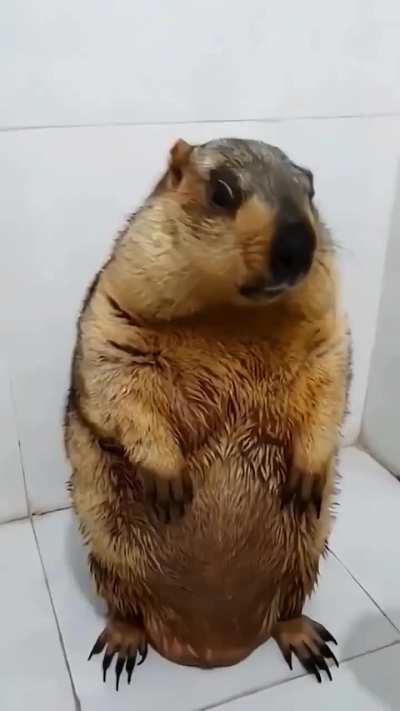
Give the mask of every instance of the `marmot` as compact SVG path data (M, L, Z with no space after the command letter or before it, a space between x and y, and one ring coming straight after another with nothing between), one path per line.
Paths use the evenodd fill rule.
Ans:
M193 147L180 139L171 150L168 169L151 194L118 237L111 256L90 287L80 315L65 422L66 451L73 469L69 487L89 554L90 569L99 593L108 605L108 622L90 655L104 651L103 677L115 653L117 684L125 666L129 682L137 659L144 660L149 642L164 657L179 663L207 667L235 664L272 636L291 666L292 651L321 682L321 669L331 678L328 660L337 661L327 643L336 641L324 627L301 614L305 600L316 584L320 559L327 547L335 487L335 463L346 400L349 367L347 326L338 306L335 256L332 241L314 206L313 176L275 147L253 140L221 139Z

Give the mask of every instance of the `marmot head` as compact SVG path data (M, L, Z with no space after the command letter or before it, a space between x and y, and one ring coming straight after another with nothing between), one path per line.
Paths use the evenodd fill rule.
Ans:
M306 279L312 267L315 254L321 241L328 239L313 205L314 190L312 172L293 163L279 148L258 141L235 139L220 139L195 147L180 139L171 149L168 169L147 202L142 214L136 217L131 227L138 252L139 262L155 299L163 301L164 306L170 305L171 315L185 315L218 303L245 305L260 304L280 298ZM158 313L169 311L163 307Z

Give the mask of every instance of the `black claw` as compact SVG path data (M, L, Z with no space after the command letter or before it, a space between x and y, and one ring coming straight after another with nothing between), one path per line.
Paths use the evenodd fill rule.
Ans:
M315 626L318 632L322 639L326 642L331 642L337 646L337 641L327 629L321 625L315 622Z
M319 648L324 657L331 659L332 659L338 669L339 663L336 657L332 651L330 649L327 644L323 643L319 644Z
M339 662L336 657L334 653L330 650L331 652L329 656L329 658L331 658L335 664L338 669L339 667Z
M128 684L130 684L136 661L136 652L135 654L127 658L126 667Z
M283 652L283 654L284 658L290 669L291 670L293 670L292 657L292 653L293 649L292 646L288 652Z
M322 682L321 676L317 666L314 661L313 657L306 657L302 655L298 655L299 660L307 672L316 676L318 683Z
M298 503L298 510L300 514L300 515L304 515L308 507L308 501L304 499L300 499Z
M169 481L168 488L169 500L175 503L179 502L180 498L179 496L176 496L176 491L175 493L174 487L172 481Z
M106 682L106 679L107 671L111 663L115 653L113 652L109 654L106 653L104 656L102 665L103 671L103 682Z
M168 524L170 521L170 515L169 508L167 503L160 503L160 501L156 507L156 514L158 518L158 519L161 523Z
M294 495L294 492L287 490L286 489L283 493L282 497L281 510L288 507L291 503L293 499Z
M98 654L104 649L106 642L105 637L104 639L103 634L101 635L100 635L93 647L89 655L88 660L89 661L92 657L93 656Z
M316 497L314 501L317 517L319 519L321 514L322 500L322 498L320 497Z
M318 666L321 671L325 671L330 681L332 681L332 675L328 666L323 656L317 656L319 657L315 657L316 662Z
M194 494L193 490L193 486L191 481L185 481L184 479L183 488L183 506L185 503L189 505L192 502Z
M125 665L125 657L119 656L118 657L115 668L116 678L116 691L120 690L119 689L119 682L121 674Z
M139 649L140 659L138 663L138 667L140 665L146 660L148 652L148 646L146 641L143 648L144 649Z
M189 504L191 500L191 497L186 487L185 481L183 479L182 486L182 492L176 492L170 484L170 495L172 503L170 512L171 514L171 520L177 521L185 515L185 505Z
M147 502L153 506L155 505L156 501L156 487L154 479L149 472L143 471L142 478L144 490L144 497Z
M322 682L321 674L320 673L316 665L314 663L314 668L313 672L315 675L319 684L323 683Z
M319 669L326 672L326 673L331 682L332 680L332 676L328 666L323 656L321 655L316 655L309 646L310 645L305 644L305 647L309 655L309 659L311 663L314 667L313 673L315 674L317 678L319 683L321 683L321 676L318 670Z

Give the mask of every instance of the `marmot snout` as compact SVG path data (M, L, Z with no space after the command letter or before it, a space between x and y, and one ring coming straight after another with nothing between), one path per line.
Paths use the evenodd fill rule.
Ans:
M117 651L117 683L125 665L130 681L137 652L145 657L148 643L176 662L206 666L235 663L273 635L290 664L291 649L319 679L321 669L330 675L325 659L335 658L326 642L334 640L325 628L302 615L303 603L316 584L319 562L330 531L330 505L334 491L336 454L345 406L349 364L346 326L337 304L335 259L331 242L315 207L312 173L294 164L277 148L255 141L224 139L193 147L181 140L171 150L168 170L117 240L111 257L90 288L80 317L65 424L66 449L72 466L71 493L89 551L90 566L99 592L109 604L109 620L92 653L105 651L104 674Z

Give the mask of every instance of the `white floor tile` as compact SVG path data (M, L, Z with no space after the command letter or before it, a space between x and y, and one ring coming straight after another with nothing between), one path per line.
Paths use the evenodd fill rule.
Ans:
M173 665L151 652L148 660L137 672L134 684L130 687L124 684L118 695L114 692L112 674L106 687L101 683L100 660L86 661L87 655L103 625L101 609L91 592L84 553L71 512L63 511L36 518L35 524L76 688L84 711L109 711L111 704L115 711L129 709L135 704L143 711L153 711L158 708L189 711L221 702L239 694L283 681L301 673L299 665L290 673L273 642L267 643L243 663L235 667L205 672ZM393 642L398 636L392 626L380 613L338 562L332 556L323 566L319 589L309 605L308 612L330 629L340 642L337 655L342 659Z
M348 662L341 666L332 685L327 681L320 685L309 677L304 677L218 707L219 711L265 711L269 709L276 711L335 711L339 709L345 711L398 711L400 707L400 644Z
M31 526L28 521L0 525L0 710L5 711L42 711L74 711L75 705L53 615Z
M343 451L341 457L341 469L343 474L341 502L338 514L338 520L331 541L331 548L400 630L400 483L365 452L351 448Z

